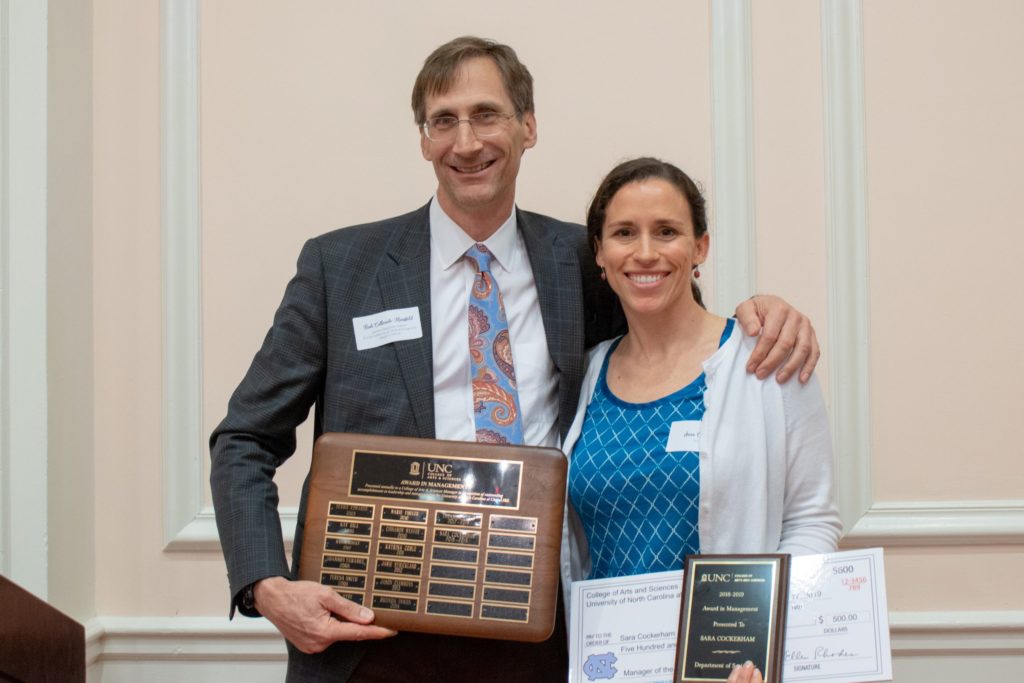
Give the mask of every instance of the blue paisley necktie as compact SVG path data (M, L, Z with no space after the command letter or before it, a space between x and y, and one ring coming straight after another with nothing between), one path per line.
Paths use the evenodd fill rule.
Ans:
M484 443L500 443L523 444L521 418L508 324L500 293L489 269L494 256L484 245L478 243L468 250L466 255L476 267L477 272L470 295L468 308L470 365L477 441Z

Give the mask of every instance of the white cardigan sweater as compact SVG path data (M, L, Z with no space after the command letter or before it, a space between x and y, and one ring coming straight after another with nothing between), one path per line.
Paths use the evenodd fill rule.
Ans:
M843 528L833 497L832 451L828 417L816 377L804 385L795 380L780 385L773 377L761 381L744 369L756 341L736 324L728 340L703 364L707 386L699 446L700 491L698 529L701 553L772 553L809 554L835 551ZM591 569L585 532L568 496L561 556L564 599L568 618L571 581L585 579ZM569 462L611 341L605 341L590 351L577 413L563 446Z

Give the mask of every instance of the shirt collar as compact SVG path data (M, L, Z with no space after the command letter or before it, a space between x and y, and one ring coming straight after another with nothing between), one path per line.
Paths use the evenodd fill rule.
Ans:
M466 251L476 243L458 224L445 213L435 195L429 208L431 243L432 248L439 255L443 269L447 270L464 256ZM507 272L511 270L517 238L516 212L515 208L495 233L483 242L494 256L498 265Z

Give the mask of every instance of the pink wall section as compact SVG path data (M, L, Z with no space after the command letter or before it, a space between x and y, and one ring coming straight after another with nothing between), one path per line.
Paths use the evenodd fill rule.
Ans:
M828 349L826 248L825 237L824 137L820 22L820 9L816 3L791 3L782 8L773 4L754 2L752 8L754 127L755 142L754 157L756 200L758 291L779 293L815 321L820 344ZM827 390L829 356L827 352L817 372Z
M1021 285L1018 279L1024 240L1019 208L1022 176L1020 159L1024 146L1024 81L1017 75L1024 53L1020 37L1024 8L1018 3L988 1L966 10L961 2L930 3L924 16L915 2L865 4L865 75L867 106L871 264L874 447L877 494L885 498L960 499L1019 498L1024 490L1024 471L1017 434L1024 362L1017 336Z

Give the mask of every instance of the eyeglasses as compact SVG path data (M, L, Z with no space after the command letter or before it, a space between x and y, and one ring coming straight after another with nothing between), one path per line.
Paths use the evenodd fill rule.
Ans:
M497 135L506 127L506 123L516 115L490 111L476 113L465 119L460 119L452 115L442 115L425 121L422 125L423 133L431 140L437 142L451 141L457 134L459 124L467 121L476 137L489 137Z

